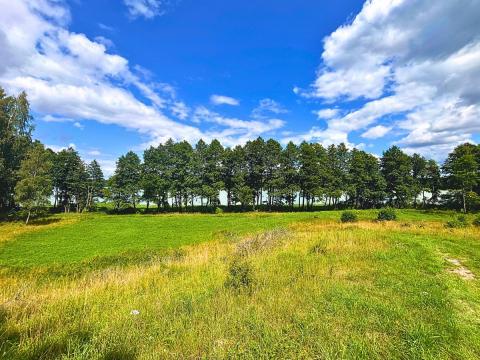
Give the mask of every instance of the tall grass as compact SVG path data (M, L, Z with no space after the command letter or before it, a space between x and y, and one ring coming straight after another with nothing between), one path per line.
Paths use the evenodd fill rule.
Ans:
M0 357L31 359L69 358L74 359L239 358L431 358L478 358L480 354L480 294L478 280L466 281L447 271L446 256L457 258L474 273L480 276L480 232L477 228L447 229L438 221L417 221L417 215L408 214L395 223L374 223L375 213L360 214L361 221L354 224L340 224L338 212L330 216L291 220L250 231L227 232L230 226L214 225L222 231L210 233L210 241L194 242L152 257L147 261L126 261L120 264L94 265L77 275L68 272L50 275L47 281L38 277L34 266L17 272L5 265L0 275ZM225 285L238 274L238 279L252 279L247 291L237 291L237 287ZM10 243L27 241L26 232ZM67 227L83 230L82 221ZM160 229L165 218L154 218ZM41 233L33 232L31 236L38 240ZM138 217L133 217L129 225L133 227ZM438 214L431 218L449 218Z

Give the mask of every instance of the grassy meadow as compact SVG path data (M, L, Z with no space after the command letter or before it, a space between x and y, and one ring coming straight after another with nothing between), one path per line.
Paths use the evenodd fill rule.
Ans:
M398 211L398 221L375 222L376 211L358 211L359 222L343 224L339 221L341 212L224 214L218 215L135 215L113 216L100 214L58 215L30 226L17 223L0 223L0 359L165 359L229 358L406 359L477 359L480 354L480 227L452 228L444 227L453 212Z

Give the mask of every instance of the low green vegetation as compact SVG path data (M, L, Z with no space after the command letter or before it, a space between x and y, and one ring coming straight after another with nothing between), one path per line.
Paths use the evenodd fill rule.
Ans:
M378 212L377 219L377 220L382 221L393 221L397 219L397 215L395 209L391 208L384 208L386 209L382 209Z
M82 262L86 263L109 259L114 262L121 261L122 256L145 258L145 254L199 243L226 235L233 236L284 226L293 221L312 218L314 214L304 213L274 214L257 213L249 214L201 215L134 215L112 216L93 214L62 216L53 219L61 222L65 217L77 220L66 225L47 228L43 231L22 234L17 237L17 241L10 241L0 245L0 265L9 267L62 266Z
M254 358L475 359L480 357L480 233L479 227L447 228L443 225L454 216L449 212L396 211L398 221L376 221L378 211L357 211L358 222L340 223L341 211L313 213L189 215L139 215L109 216L98 214L63 215L26 226L19 223L0 224L0 359L53 359ZM465 222L472 224L475 217L468 215Z
M358 217L357 214L351 211L343 211L341 217L341 222L343 223L354 222L358 221Z
M480 227L480 216L479 216L475 217L475 218L472 223L475 226Z
M448 228L464 228L468 226L469 224L467 219L466 216L462 215L458 216L455 219L447 221L448 222L444 225Z

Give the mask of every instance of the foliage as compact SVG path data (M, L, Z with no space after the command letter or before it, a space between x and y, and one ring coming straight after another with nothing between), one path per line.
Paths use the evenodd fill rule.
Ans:
M381 169L387 185L386 188L387 196L389 205L397 207L405 207L408 203L409 199L414 195L413 187L412 164L412 159L397 146L392 146L391 148L384 152L381 161Z
M15 200L22 208L26 213L26 223L28 224L31 214L36 215L41 209L46 207L49 203L49 199L52 189L52 181L50 177L50 170L52 166L48 154L40 143L35 143L27 153L25 158L21 163L18 173L19 180L15 187Z
M341 215L341 222L344 223L354 222L358 221L358 217L356 213L352 211L343 211Z
M209 144L200 139L194 146L185 141L176 142L171 139L145 151L142 159L131 151L119 158L114 175L106 182L97 160L86 164L73 147L56 152L48 150L52 167L50 176L53 182L53 208L63 208L64 212L92 210L99 199L106 199L112 203L116 211L135 212L142 201L146 202L147 210L154 203L157 211L189 211L200 203L204 211L210 211L220 205L220 192L225 191L229 210L239 205L242 210L269 209L312 210L316 207L369 209L387 205L397 208L416 207L432 208L439 207L462 209L463 213L480 208L480 145L461 144L451 152L441 168L434 160L428 160L418 154L408 155L395 145L387 149L380 159L364 151L349 148L343 143L326 147L318 143L304 142L297 146L291 142L284 147L274 139L265 140L260 137L233 148L226 148L215 138ZM6 213L15 208L14 188L19 180L18 169L28 150L33 144L31 137L33 126L26 94L8 96L0 87L0 210Z
M378 212L377 219L377 220L382 221L392 221L397 219L397 217L396 212L394 208L387 207L387 208L382 209Z
M473 225L477 227L480 227L480 216L477 216L472 222Z
M461 216L457 216L456 219L451 220L446 222L445 227L450 228L464 228L468 226L468 221L465 215L459 215Z
M474 192L480 184L480 146L467 143L456 147L453 152L450 153L443 167L443 170L447 177L446 180L450 188L460 190L461 194L461 198L462 210L466 213L468 209L467 207L468 201L468 194Z
M120 157L118 161L114 176L112 178L111 184L114 196L114 201L118 202L120 198L122 204L131 204L135 209L139 198L139 193L141 186L141 162L137 154L131 151L125 155Z
M254 273L253 269L251 265L247 260L243 259L237 257L230 263L228 271L228 275L225 283L225 287L240 291L247 290L245 291L251 292L255 283Z
M14 189L18 180L18 176L17 172L20 168L22 160L24 159L31 145L32 140L31 136L33 129L33 125L26 93L23 92L17 96L8 96L0 86L0 211L11 209L15 206L14 195Z

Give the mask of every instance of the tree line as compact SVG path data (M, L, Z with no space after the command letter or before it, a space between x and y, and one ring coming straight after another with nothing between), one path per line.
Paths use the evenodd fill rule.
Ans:
M207 143L200 139L194 146L185 141L176 142L172 140L145 150L142 159L132 151L118 158L114 174L106 181L97 160L86 164L75 149L70 148L57 152L47 149L39 142L32 139L33 124L26 95L8 96L0 87L0 210L5 211L14 209L26 212L27 219L34 213L51 205L66 212L91 210L100 198L112 204L115 210L136 209L141 202L154 211L197 211L198 207L211 209L220 206L220 194L224 191L227 208L254 210L260 207L269 210L292 209L310 210L317 206L365 209L388 205L394 207L435 207L440 206L468 211L478 208L480 201L480 146L466 143L455 148L441 166L434 161L418 154L408 155L395 145L391 147L379 158L363 150L349 149L343 144L325 147L320 144L304 142L298 145L291 142L284 147L274 139L265 140L260 137L241 146L225 147L217 140Z

